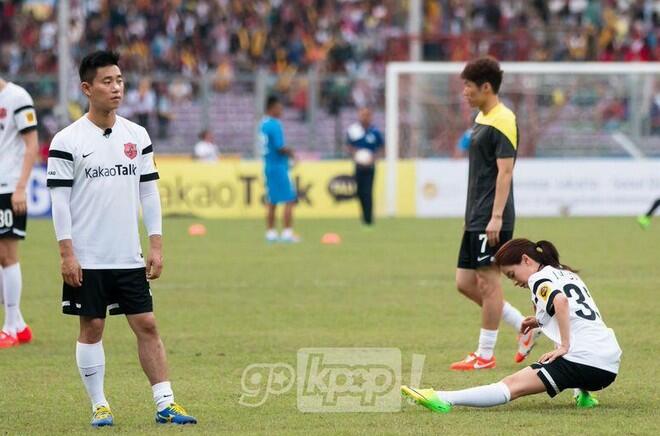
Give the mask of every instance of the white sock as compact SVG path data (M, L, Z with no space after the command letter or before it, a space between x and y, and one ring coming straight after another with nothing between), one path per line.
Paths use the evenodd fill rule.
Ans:
M165 381L156 384L152 386L153 398L157 408L159 412L167 408L170 404L174 402L174 397L170 381Z
M493 356L495 346L497 340L498 330L488 330L482 328L480 331L479 343L477 353L479 356L485 359L491 359Z
M510 391L506 385L502 381L497 383L491 384L463 390L457 391L437 391L436 394L442 399L454 405L461 406L484 407L490 407L504 404L510 401L511 397Z
M266 233L266 238L269 239L275 239L278 237L278 233L277 230L273 229L268 229Z
M76 359L80 374L84 385L91 402L93 411L100 406L110 407L106 399L104 393L105 354L101 340L97 343L93 344L84 344L77 341L76 350Z
M292 238L293 236L293 229L291 228L284 228L282 232L282 238L286 239L288 238Z
M514 307L509 303L505 300L503 307L502 317L503 321L510 325L519 333L524 319L524 318L520 311Z
M25 324L20 309L20 300L22 285L22 279L21 275L20 264L16 264L3 268L3 286L5 313L5 320L3 330L9 334L15 336L17 332L25 329Z

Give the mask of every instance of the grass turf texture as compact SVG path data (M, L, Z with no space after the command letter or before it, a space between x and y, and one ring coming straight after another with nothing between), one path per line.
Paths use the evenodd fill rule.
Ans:
M519 219L516 235L555 241L564 261L580 270L608 325L614 328L624 352L620 376L612 386L598 394L602 406L590 411L576 411L569 391L552 400L544 394L485 410L457 408L449 415L437 415L405 403L401 413L304 414L297 411L295 390L271 398L260 408L239 406L241 372L249 364L261 362L286 362L295 366L297 349L305 347L398 347L403 353L403 383L408 383L412 353L426 354L422 386L453 390L493 382L522 367L514 363L515 335L510 327L502 325L496 352L498 369L468 374L449 372L448 365L476 348L480 315L478 308L455 291L453 280L461 229L460 220L380 220L372 232L363 231L355 220L299 220L297 228L305 241L298 245L266 245L261 221L207 221L208 236L194 239L187 235L190 219L165 220L165 273L152 285L160 333L166 345L176 399L201 421L196 427L163 429L156 426L150 388L137 360L135 341L123 317L108 318L104 340L106 355L106 393L115 414L113 433L137 434L182 432L199 434L238 433L287 434L562 434L660 434L657 417L658 397L657 331L658 229L642 232L632 218ZM50 222L33 220L29 225L29 239L20 247L24 281L22 311L36 334L33 344L0 351L0 434L88 433L90 408L74 362L77 319L60 314L61 287L58 257ZM531 313L528 292L504 283L506 298L525 313ZM344 239L340 246L322 246L318 241L324 232L338 232ZM530 357L538 357L552 345L544 338Z

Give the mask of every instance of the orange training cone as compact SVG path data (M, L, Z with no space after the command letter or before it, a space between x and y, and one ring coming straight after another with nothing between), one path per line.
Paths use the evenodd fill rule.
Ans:
M203 224L195 223L197 224L193 224L188 228L188 232L190 236L204 236L206 233L206 228Z
M341 237L336 233L327 233L322 236L321 241L322 244L335 245L337 245L341 243Z

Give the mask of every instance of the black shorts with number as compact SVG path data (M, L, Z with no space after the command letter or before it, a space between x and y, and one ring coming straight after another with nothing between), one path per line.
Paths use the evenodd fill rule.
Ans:
M146 268L130 269L83 269L83 281L81 287L72 287L64 282L63 286L62 309L64 314L101 318L105 318L108 310L110 315L127 314L140 314L154 311L150 287L146 277Z
M496 246L492 247L488 244L487 236L485 231L481 232L475 231L465 231L462 240L458 260L458 268L467 269L476 269L489 266L493 261L493 256L503 244L512 239L513 235L513 231L500 231L500 241Z
M617 374L598 368L578 363L572 362L560 357L550 363L544 364L538 362L530 365L531 368L538 369L537 375L545 385L547 393L551 397L555 396L565 389L570 388L577 388L588 391L597 391L605 388L611 384L616 378Z
M11 202L12 193L8 193L6 194L0 194L0 238L4 238L25 239L26 233L27 214L19 215L14 214Z

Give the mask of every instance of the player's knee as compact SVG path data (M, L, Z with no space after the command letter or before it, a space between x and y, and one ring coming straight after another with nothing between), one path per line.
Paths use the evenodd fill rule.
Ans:
M502 379L502 383L506 385L509 390L510 396L510 402L516 399L524 396L529 395L529 393L522 382L516 377L516 374L512 374Z
M152 314L151 316L145 316L141 318L137 324L136 332L139 336L146 337L157 337L158 335L157 327L155 318Z
M0 249L0 266L6 268L18 263L18 252L17 247L12 244L4 244Z
M477 287L479 291L483 298L494 298L501 295L501 287L497 277L490 274L477 274Z
M472 289L467 283L459 281L457 281L456 284L457 289L461 294L466 295L470 295L472 290Z
M81 321L80 330L80 342L85 343L91 344L99 342L102 338L104 327L104 319L100 318L92 318Z

